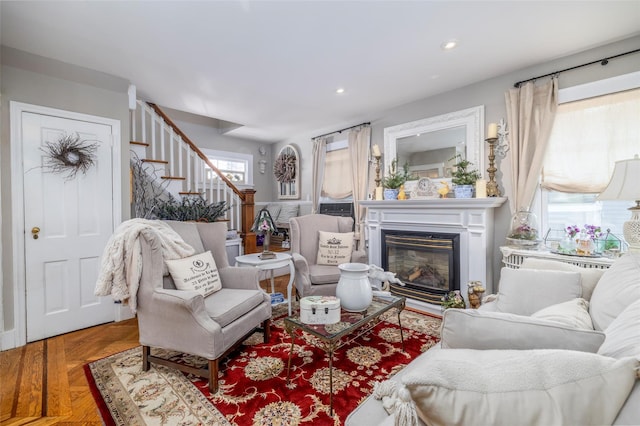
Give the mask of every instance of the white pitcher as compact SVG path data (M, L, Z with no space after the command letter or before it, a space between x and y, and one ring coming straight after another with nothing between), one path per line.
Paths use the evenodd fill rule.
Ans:
M342 309L351 312L361 312L367 309L371 303L373 295L371 286L368 277L369 266L361 263L345 263L338 266L341 272L340 278L336 288L336 295L340 300Z

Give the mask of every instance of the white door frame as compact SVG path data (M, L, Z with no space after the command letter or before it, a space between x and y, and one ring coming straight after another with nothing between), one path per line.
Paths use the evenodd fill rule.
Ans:
M22 113L26 112L107 125L112 127L112 166L113 230L121 223L122 198L121 177L121 159L120 120L113 119L19 102L10 101L11 159L11 192L12 214L11 218L13 263L13 276L14 322L13 336L8 332L3 333L1 349L7 349L21 346L26 344L26 293L25 270L25 245L24 204L23 167L22 158L23 154L22 143Z

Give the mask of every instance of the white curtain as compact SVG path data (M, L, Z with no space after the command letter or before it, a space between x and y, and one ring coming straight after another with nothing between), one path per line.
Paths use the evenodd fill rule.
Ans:
M544 162L542 184L543 188L572 193L601 193L609 182L616 161L632 158L634 154L640 153L640 88L566 103L559 105Z
M339 200L343 199L352 195L351 172L351 162L348 147L344 149L331 150L331 146L329 146L326 151L324 170L324 176L321 196Z
M537 87L533 82L526 83L505 93L508 121L511 128L510 133L512 140L509 152L511 168L511 185L509 197L509 202L512 213L530 208L537 186L542 167L546 149L558 105L558 82L557 77L553 77L550 81Z
M355 222L355 236L361 243L359 248L362 249L362 244L364 233L364 221L365 209L360 207L358 201L366 200L369 168L369 150L371 131L370 126L365 126L357 130L352 130L349 132L348 143L351 166L351 172Z
M321 194L323 182L324 168L326 153L326 145L327 139L323 137L319 137L314 140L313 149L312 180L312 213L318 213L319 207L319 202Z

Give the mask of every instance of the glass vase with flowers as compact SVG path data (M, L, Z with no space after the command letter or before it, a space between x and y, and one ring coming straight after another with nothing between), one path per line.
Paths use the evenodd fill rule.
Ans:
M603 234L600 226L586 224L581 228L576 225L571 225L565 228L565 237L558 247L558 252L564 254L569 254L581 256L592 256L596 254L596 246L595 241L600 238Z

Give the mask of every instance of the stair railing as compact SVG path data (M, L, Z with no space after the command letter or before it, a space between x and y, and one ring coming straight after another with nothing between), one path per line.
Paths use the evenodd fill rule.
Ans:
M243 240L244 253L252 253L257 251L255 233L250 231L254 217L254 189L239 190L178 127L157 105L137 100L138 109L131 111L131 141L148 145L146 151L149 157L146 161L165 164L167 174L160 179L181 181L182 185L177 196L186 196L201 195L209 202L225 201L230 208L223 219L229 221L229 228L238 230Z

